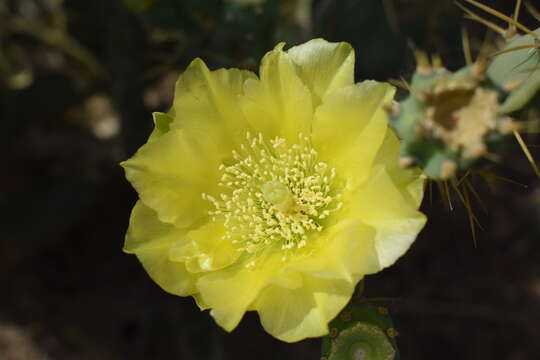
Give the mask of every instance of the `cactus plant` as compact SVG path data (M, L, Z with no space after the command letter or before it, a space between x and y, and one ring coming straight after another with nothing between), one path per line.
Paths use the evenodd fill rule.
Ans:
M443 68L438 59L431 65L425 53L417 51L417 69L412 79L410 96L403 101L389 108L391 124L402 141L402 150L401 165L405 167L415 165L421 167L430 179L443 180L452 177L459 170L468 170L474 167L481 167L488 162L487 158L500 147L504 139L514 128L512 121L507 117L500 115L499 109L501 101L505 99L505 94L486 74L486 61L480 60L453 73Z
M499 110L501 114L506 114L519 110L530 102L540 89L540 27L530 33L515 37L508 41L505 47L493 60L488 68L487 73L488 77L501 88L508 92L508 96ZM536 37L532 36L536 33Z
M532 31L517 21L519 2L513 19L474 0L465 1L509 23L509 29L505 30L483 19L458 3L468 16L490 27L508 39L505 46L490 61L481 58L453 73L443 68L438 58L432 65L425 54L417 50L417 69L412 79L409 98L388 108L391 125L402 140L401 166L420 166L431 180L443 180L453 177L457 172L481 169L490 162L489 158L498 153L508 135L513 133L519 142L537 174L540 174L531 155L521 139L516 124L507 115L526 107L540 90L540 28ZM517 35L517 29L524 31L525 35Z
M386 307L380 306L364 301L357 303L351 303L343 310L339 316L330 323L330 335L323 339L322 350L322 359L333 360L393 360L398 359L398 354L395 339L397 332L394 328L392 320Z

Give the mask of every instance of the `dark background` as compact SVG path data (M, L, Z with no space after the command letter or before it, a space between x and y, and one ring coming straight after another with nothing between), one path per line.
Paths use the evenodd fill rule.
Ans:
M446 65L453 71L464 64L460 32L464 23L471 36L474 56L485 38L485 27L462 19L462 13L451 0L369 0L259 1L259 5L246 5L244 1L178 0L0 0L0 189L0 360L77 359L319 359L320 339L311 339L292 344L278 342L261 329L256 315L249 313L231 335L214 324L207 312L200 312L191 299L168 295L150 280L135 257L121 252L130 211L137 198L118 165L144 143L152 127L151 112L168 110L176 77L194 57L202 57L212 67L240 67L255 70L262 55L281 40L293 45L315 37L350 42L357 51L356 79L410 78L415 65L409 43L441 55ZM483 201L475 203L475 211L484 229L478 231L475 246L464 208L455 196L452 212L436 190L423 204L430 221L408 253L391 268L367 279L367 296L392 298L391 307L399 334L398 342L403 359L537 359L540 352L540 190L538 180L514 140L510 142L492 172L517 182L472 180ZM508 15L513 11L513 1L483 1ZM533 154L539 157L538 140L532 135L525 137ZM539 25L523 8L521 21L533 29ZM517 116L528 121L539 115L525 111ZM486 43L495 48L497 37L488 35Z

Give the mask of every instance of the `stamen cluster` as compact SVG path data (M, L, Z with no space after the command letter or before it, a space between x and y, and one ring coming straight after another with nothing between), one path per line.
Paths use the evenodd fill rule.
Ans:
M277 137L266 142L262 135L254 136L247 132L245 144L241 144L239 152L233 151L234 164L229 166L221 164L219 168L222 172L219 184L223 191L218 198L208 194L203 194L203 198L210 201L215 209L209 212L214 221L224 221L226 229L225 238L230 239L237 249L255 255L268 248L276 246L284 251L284 260L288 251L306 246L310 233L323 231L323 220L342 207L341 194L337 193L335 183L336 171L325 163L318 161L318 154L312 147L308 137L299 134L299 143L288 146L285 139Z

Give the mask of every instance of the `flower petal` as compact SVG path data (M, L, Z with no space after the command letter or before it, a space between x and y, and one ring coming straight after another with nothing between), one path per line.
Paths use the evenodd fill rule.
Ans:
M283 262L280 255L272 252L265 257L259 259L254 267L247 267L244 261L221 270L204 275L198 280L196 286L204 303L212 309L211 314L219 325L228 331L234 329L259 293L265 287L272 284L289 289L299 289L302 285L302 278L301 274L283 268Z
M237 260L240 254L233 245L231 241L223 236L226 230L222 222L211 221L193 230L189 231L186 235L186 242L180 243L170 249L168 260L186 262L186 266L189 271L194 273L212 271L223 268L231 264Z
M201 295L201 299L212 309L210 313L214 318L217 323L227 331L232 331L238 324L247 309L267 280L274 268L264 267L265 268L247 269L243 264L239 264L210 274L204 275L198 280L196 286Z
M354 50L350 44L344 42L336 43L332 43L322 39L313 39L303 44L290 48L287 52L292 60L295 64L299 76L310 91L312 95L314 105L317 106L322 102L326 94L337 88L345 87L354 83L354 65L355 59Z
M304 136L309 134L313 112L310 92L297 75L294 65L288 54L282 51L284 44L278 44L275 49L264 56L260 69L260 80L249 79L245 83L242 105L247 120L257 132L264 134L267 139L278 136L283 138L291 144L298 142L298 136L301 132Z
M322 233L320 239L311 239L311 242L318 243L322 243L307 256L296 261L292 261L286 268L292 270L308 274L312 276L321 278L342 280L354 283L365 274L371 274L381 270L378 260L378 256L375 246L375 232L373 228L364 224L359 219L346 219L331 227Z
M393 130L389 128L375 160L373 164L383 164L396 187L399 189L408 202L412 204L417 208L420 206L424 195L424 177L420 169L415 168L409 169L404 169L399 166L400 143Z
M210 208L210 203L202 198L202 193L216 191L218 179L218 166L222 161L220 152L215 147L216 145L204 138L190 136L179 130L170 130L169 132L154 140L147 143L131 158L121 164L125 168L126 177L137 191L143 203L156 211L161 221L174 224L178 227L187 227L192 226L206 216Z
M250 72L236 69L221 69L214 71L210 71L201 59L195 59L180 77L176 85L173 107L175 114L175 120L170 126L174 128L180 128L194 136L205 137L210 142L216 143L219 150L228 154L234 146L234 139L243 139L249 128L239 104L238 99L243 92L244 82L248 79L257 79L256 75Z
M222 327L229 331L236 326L247 310L259 310L265 329L273 335L285 341L296 341L306 337L319 336L328 333L327 324L348 302L356 284L365 274L375 272L380 269L374 245L374 232L370 227L363 225L357 220L350 220L342 223L333 229L333 235L326 239L324 246L314 255L286 266L278 256L272 257L250 269L240 265L202 276L196 284L204 303L212 309L211 314Z
M183 263L174 263L169 261L167 256L171 245L185 237L185 231L177 228L170 224L162 223L157 217L156 212L146 206L139 200L133 209L130 220L130 225L126 237L124 251L135 254L152 279L167 292L182 296L186 296L196 292L194 285L196 278L187 271Z
M356 85L335 89L325 97L323 104L317 109L313 125L312 139L314 147L319 153L321 159L336 167L340 175L354 180L355 184L363 182L370 173L366 170L371 168L374 159L384 139L387 127L386 115L380 106L390 101L393 96L395 89L390 85L373 81L365 81Z
M174 121L174 117L169 114L157 112L153 113L154 128L152 132L149 137L148 141L152 141L160 137L166 133L170 130L170 124Z
M304 275L302 288L288 289L275 285L268 286L259 295L251 308L258 311L264 329L269 333L282 341L293 342L301 340L307 337L315 337L322 336L328 333L328 324L345 306L349 301L354 291L354 283L332 279L323 279Z
M415 203L403 195L393 182L384 166L378 165L373 171L368 181L349 195L350 199L344 207L344 216L361 219L365 223L373 227L376 231L375 240L375 247L377 251L379 262L382 268L392 265L396 260L406 252L426 222L426 216L418 211Z

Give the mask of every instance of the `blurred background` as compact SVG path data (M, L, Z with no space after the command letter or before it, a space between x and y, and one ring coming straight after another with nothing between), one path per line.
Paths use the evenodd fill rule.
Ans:
M292 46L315 37L351 43L357 51L356 79L409 79L415 67L410 44L440 55L451 71L463 66L462 27L469 31L474 56L483 42L496 47L496 36L487 34L483 26L463 19L462 11L450 0L61 0L0 0L0 122L0 146L3 162L0 172L0 360L129 359L319 359L320 339L312 339L293 344L279 343L261 329L257 316L249 313L231 335L214 324L207 312L200 312L191 299L168 295L150 280L134 256L121 253L130 211L137 197L118 165L144 143L152 127L151 112L166 111L171 104L175 79L195 56L203 58L211 68L238 67L256 71L261 56L282 40ZM366 280L367 296L388 298L399 335L398 340L402 359L537 359L540 347L540 186L517 143L511 142L497 164L490 181L478 180L473 183L482 200L473 206L482 226L473 242L465 208L455 198L452 211L436 190L423 204L430 221L409 252L392 267ZM508 15L513 11L514 1L482 1ZM540 157L539 140L533 136L525 137L533 155ZM540 25L523 9L520 21L533 29ZM530 112L517 115L529 119L538 115Z

